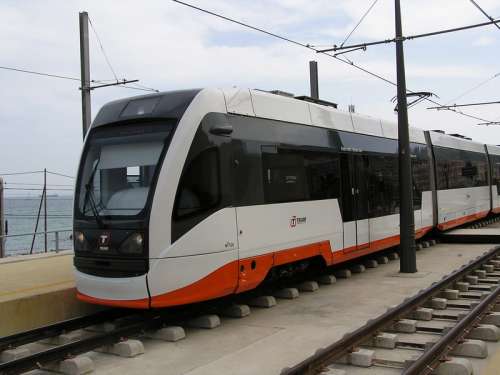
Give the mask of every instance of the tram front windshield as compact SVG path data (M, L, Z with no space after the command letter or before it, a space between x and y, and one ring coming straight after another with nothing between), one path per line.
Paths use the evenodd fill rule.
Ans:
M111 217L138 216L143 214L165 144L172 130L172 126L168 124L135 124L109 127L97 128L90 136L80 173L77 193L79 214L88 217L98 217L102 216Z

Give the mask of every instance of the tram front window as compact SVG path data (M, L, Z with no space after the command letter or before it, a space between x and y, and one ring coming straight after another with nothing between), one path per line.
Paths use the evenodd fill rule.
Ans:
M80 214L87 217L112 216L137 216L142 213L146 205L148 196L163 149L173 127L161 124L153 125L131 125L98 128L91 134L79 180L78 203Z

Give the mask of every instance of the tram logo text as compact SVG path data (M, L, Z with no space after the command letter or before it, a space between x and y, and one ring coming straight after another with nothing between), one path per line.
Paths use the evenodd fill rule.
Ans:
M306 217L300 217L292 216L292 218L290 220L290 226L291 228L295 228L298 224L305 224L306 222Z
M110 234L109 232L105 232L99 236L99 249L102 250L109 250Z

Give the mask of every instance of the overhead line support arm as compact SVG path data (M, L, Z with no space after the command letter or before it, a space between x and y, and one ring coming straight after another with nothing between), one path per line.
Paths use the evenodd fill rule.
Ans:
M454 28L414 35L405 37L405 36L395 38L372 42L345 46L335 46L332 48L316 51L319 53L323 53L327 52L336 51L361 47L365 47L374 45L385 44L399 41L403 41L415 39L432 36L448 33L466 30L474 28L482 27L493 24L497 25L500 23L500 19L492 21L476 24Z

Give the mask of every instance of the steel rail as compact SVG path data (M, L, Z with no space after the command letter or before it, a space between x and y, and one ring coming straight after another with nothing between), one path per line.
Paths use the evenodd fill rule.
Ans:
M0 375L4 375L17 374L35 369L46 368L51 364L88 352L100 347L116 343L126 338L136 335L141 334L146 331L159 329L166 325L172 325L173 322L184 322L200 314L200 310L209 311L214 307L207 302L201 302L201 303L180 307L174 307L167 310L151 310L139 311L135 310L132 312L128 309L112 309L117 312L114 320L126 318L114 326L116 327L111 331L93 334L76 341L61 345L14 360L0 364ZM228 302L221 302L221 306L227 306ZM98 323L97 321L90 321L91 325ZM111 320L103 318L101 322Z
M281 375L315 374L318 369L344 356L353 351L363 343L372 338L374 334L383 330L424 302L467 274L492 258L500 251L500 246L496 246L483 255L476 258L429 287L420 291L414 296L407 299L401 304L389 310L375 319L369 321L363 326L348 334L338 341L324 348L320 349L313 355L291 368L286 368L282 370Z
M128 310L116 309L110 309L89 315L81 316L41 327L35 329L6 336L0 338L0 352L12 348L59 335L63 333L75 330L97 324L131 315L133 313Z
M117 328L109 332L99 333L83 339L51 348L28 356L4 363L0 363L0 375L7 375L16 374L46 367L51 363L73 357L100 347L113 344L126 337L137 334L147 330L160 329L166 321L167 315L157 314L156 315L146 316L139 321L133 322Z
M474 308L461 320L435 343L430 349L426 351L402 373L405 375L427 375L432 373L438 366L443 357L454 349L454 343L463 338L470 332L469 328L482 319L491 309L496 303L500 294L500 287L497 287L494 291L483 300Z

